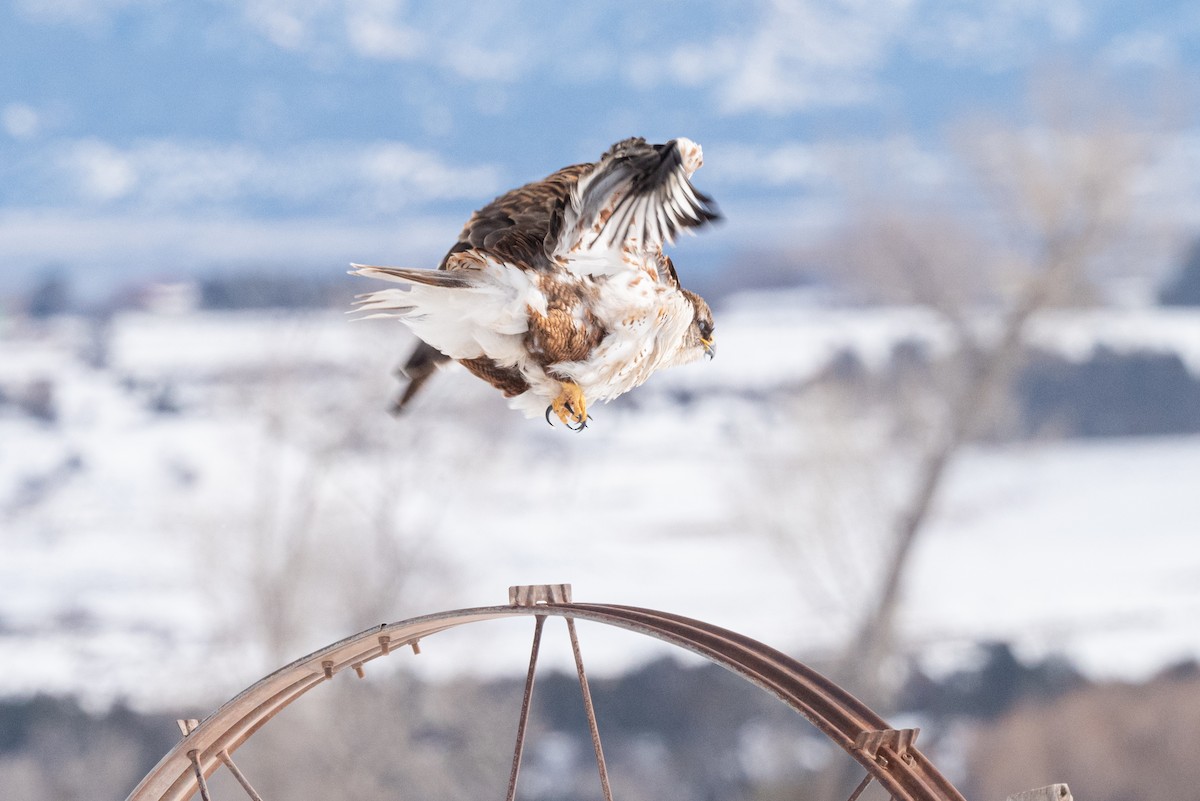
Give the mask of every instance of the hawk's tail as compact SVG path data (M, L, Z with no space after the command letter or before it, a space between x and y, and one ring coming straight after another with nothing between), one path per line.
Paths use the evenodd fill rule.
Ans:
M381 279L398 283L426 286L441 289L463 289L475 286L466 275L441 270L389 267L353 264L349 274ZM378 316L402 316L416 311L419 305L409 291L397 289L384 289L358 295L354 303L356 312L373 312L360 319Z
M469 271L429 270L352 264L351 274L410 285L410 289L383 289L357 296L354 312L366 313L358 319L378 317L400 317L421 337L420 327L429 323L431 311L436 318L437 301L432 303L431 292L448 300L439 290L469 289L476 286ZM397 375L409 381L391 409L393 414L400 414L423 386L449 357L423 340L419 340L414 350Z
M351 264L351 274L382 279L395 282L450 288L464 288L472 286L471 282L460 273L453 271L404 268Z
M408 379L408 384L392 408L392 415L401 412L443 363L452 359L442 351L452 353L479 348L472 341L469 319L490 301L495 290L476 269L426 270L353 264L349 274L409 285L407 289L380 289L359 296L354 303L354 311L362 314L361 319L384 317L400 318L421 340L398 373L399 378Z
M447 356L423 341L419 341L403 367L396 371L398 378L407 379L407 383L398 399L394 403L391 409L392 414L397 415L403 412L415 396L441 365L451 360Z

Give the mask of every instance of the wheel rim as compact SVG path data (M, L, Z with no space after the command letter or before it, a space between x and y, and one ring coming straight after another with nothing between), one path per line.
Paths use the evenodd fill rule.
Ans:
M334 643L280 668L239 693L201 722L190 721L184 737L135 788L126 801L183 801L204 790L202 781L224 764L232 771L253 799L257 797L232 763L231 755L280 711L347 668L362 676L367 663L406 647L419 653L420 641L446 630L484 621L525 616L585 620L629 630L690 651L728 669L780 699L812 723L826 737L865 768L866 776L853 797L873 778L901 801L963 801L962 796L914 745L917 729L895 730L853 695L802 663L752 638L697 620L655 610L619 605L571 603L569 585L548 585L532 595L523 588L510 589L511 605L452 610L373 627ZM596 745L603 780L603 760ZM586 690L581 661L578 666Z

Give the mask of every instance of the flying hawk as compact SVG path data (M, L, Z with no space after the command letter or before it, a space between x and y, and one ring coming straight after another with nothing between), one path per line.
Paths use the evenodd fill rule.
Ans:
M453 359L512 399L511 405L531 415L555 413L566 426L580 431L587 425L589 404L612 399L643 383L655 370L714 355L713 324L710 308L700 296L681 287L673 262L661 250L681 231L697 228L719 218L711 199L693 187L689 178L702 163L701 147L685 137L653 146L640 137L616 142L597 162L574 165L502 195L472 215L437 270L352 265L354 274L407 284L408 290L386 289L360 296L357 310L399 318L422 340L402 370L410 382L394 408L401 411L442 362Z

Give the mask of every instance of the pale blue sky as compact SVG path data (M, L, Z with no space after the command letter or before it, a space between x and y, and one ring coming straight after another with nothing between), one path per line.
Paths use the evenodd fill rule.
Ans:
M153 0L11 0L0 4L0 262L9 288L50 264L97 284L252 265L314 271L338 268L349 260L434 262L468 213L494 194L571 162L593 159L611 141L637 133L656 140L684 134L704 144L708 162L695 181L718 198L729 221L688 251L707 269L745 247L806 235L837 215L836 170L848 157L886 173L938 164L944 124L980 108L1013 110L1032 74L1065 63L1102 73L1125 87L1159 84L1200 67L1200 10L1186 3L883 0L831 2L504 3L284 0L157 2Z

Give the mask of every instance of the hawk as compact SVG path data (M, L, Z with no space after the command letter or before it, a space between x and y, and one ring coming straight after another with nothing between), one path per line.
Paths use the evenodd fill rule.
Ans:
M654 145L637 136L614 144L596 162L569 166L499 197L473 214L436 270L354 265L353 274L406 284L407 290L385 289L361 295L356 306L371 316L399 317L421 340L402 371L410 382L394 408L400 412L443 361L454 360L504 393L512 406L532 415L555 415L569 428L580 431L587 426L589 404L614 398L643 383L656 369L714 356L713 317L705 300L681 286L674 265L662 249L680 234L719 219L713 200L693 187L689 177L703 162L701 147L685 137Z

